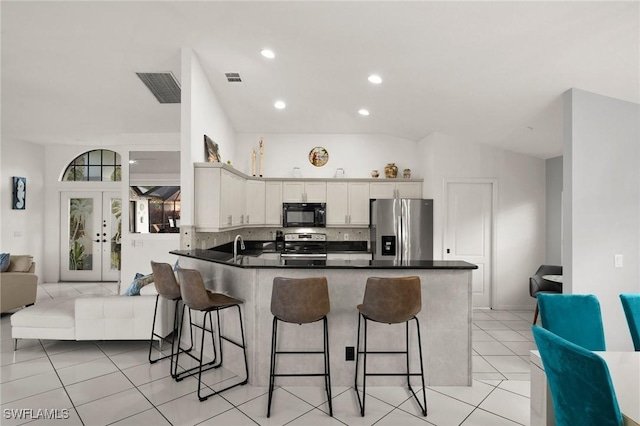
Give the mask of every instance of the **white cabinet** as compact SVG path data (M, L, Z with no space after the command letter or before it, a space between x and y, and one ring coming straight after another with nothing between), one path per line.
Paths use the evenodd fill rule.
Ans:
M326 202L326 181L286 181L282 183L282 202Z
M271 225L282 226L282 204L283 200L282 193L282 181L267 181L265 184L265 225Z
M368 261L372 259L372 253L327 253L327 260L335 260L356 261Z
M369 219L369 182L327 182L326 187L327 213L327 226L353 225L368 225Z
M413 181L411 182L371 182L370 187L370 198L373 199L408 198L422 198L422 181Z
M266 205L265 181L255 180L246 180L246 216L245 225L262 225L265 223Z
M243 226L245 219L245 179L221 168L205 167L196 167L194 171L194 221L197 231L216 231L222 229Z

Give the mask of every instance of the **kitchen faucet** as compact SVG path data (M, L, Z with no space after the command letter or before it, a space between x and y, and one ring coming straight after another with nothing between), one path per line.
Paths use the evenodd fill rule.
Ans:
M237 260L237 245L239 239L241 244L241 249L243 250L245 249L245 245L242 237L239 233L235 238L234 240L233 251L233 259L235 264Z

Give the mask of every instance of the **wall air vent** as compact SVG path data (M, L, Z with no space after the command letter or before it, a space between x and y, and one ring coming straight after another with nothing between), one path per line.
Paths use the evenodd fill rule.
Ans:
M161 73L136 73L136 74L152 93L161 104L172 103L181 103L181 91L179 83L171 72L163 72Z
M228 82L242 82L239 73L225 73L226 79L227 77Z

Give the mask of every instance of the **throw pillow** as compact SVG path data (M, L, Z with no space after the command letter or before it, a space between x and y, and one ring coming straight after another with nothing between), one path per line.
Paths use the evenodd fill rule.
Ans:
M29 255L11 255L10 258L10 262L9 266L7 270L9 272L28 272L31 267L33 261L33 257Z
M126 296L131 296L140 295L140 291L142 287L148 284L153 282L153 274L146 275L146 276L140 273L136 273L135 278L131 284L127 289L124 294Z
M5 272L8 270L10 262L10 254L8 253L1 253L0 256L0 272Z

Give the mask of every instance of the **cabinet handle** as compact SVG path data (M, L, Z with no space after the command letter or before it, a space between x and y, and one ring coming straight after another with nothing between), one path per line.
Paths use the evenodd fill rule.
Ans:
M250 217L247 213L246 219L246 223L249 224L250 222L249 217Z
M349 216L347 215L345 215L345 224L348 224L349 222Z
M232 215L229 215L228 218L228 225L232 225Z

